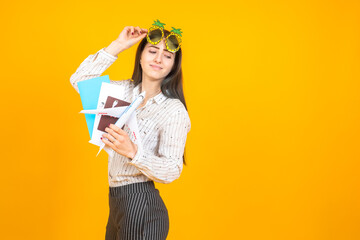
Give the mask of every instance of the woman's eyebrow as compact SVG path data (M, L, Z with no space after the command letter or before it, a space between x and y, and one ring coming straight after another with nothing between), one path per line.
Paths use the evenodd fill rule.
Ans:
M157 49L161 49L155 46L152 45L148 47L150 47L156 48ZM174 54L166 49L163 50L166 51L172 54Z

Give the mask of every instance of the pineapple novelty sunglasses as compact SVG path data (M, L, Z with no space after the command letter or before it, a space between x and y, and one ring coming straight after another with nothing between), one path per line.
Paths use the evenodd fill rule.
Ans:
M152 44L155 45L159 43L162 39L164 36L163 26L167 24L162 23L158 20L156 20L148 30L147 37L147 41ZM178 51L181 45L181 36L182 38L181 32L182 34L181 29L176 29L172 26L173 30L171 30L169 35L165 38L165 42L167 50L171 52L175 52Z

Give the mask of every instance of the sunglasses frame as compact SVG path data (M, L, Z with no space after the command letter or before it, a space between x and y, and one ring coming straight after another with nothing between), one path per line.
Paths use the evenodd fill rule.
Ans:
M164 35L163 27L157 26L158 25L153 25L148 29L147 36L147 41L152 44L155 45L159 43L163 39ZM165 42L167 50L174 53L178 51L181 46L181 41L182 43L181 37L176 33L172 32L165 38ZM161 37L158 41L154 42L150 40L149 34L153 31L157 30L158 28L161 32ZM174 50L170 49L169 45L168 44L168 38L173 35L176 37L176 38L178 42L178 47Z

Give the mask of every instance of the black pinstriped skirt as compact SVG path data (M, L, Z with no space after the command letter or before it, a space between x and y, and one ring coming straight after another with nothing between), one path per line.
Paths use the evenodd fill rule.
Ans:
M106 240L156 240L165 240L168 234L169 228L169 219L167 209L159 193L159 189L156 189L153 181L148 181L146 182L135 183L117 187L109 187L109 203L110 211L108 221L106 228Z

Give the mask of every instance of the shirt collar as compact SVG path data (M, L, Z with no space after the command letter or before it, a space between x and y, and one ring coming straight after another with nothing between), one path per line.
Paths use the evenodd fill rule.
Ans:
M158 104L162 103L166 98L166 96L161 92L155 96L151 98L154 101ZM140 93L140 87L141 83L138 84L138 85L133 88L133 99L135 99Z

